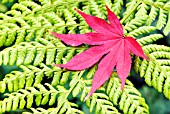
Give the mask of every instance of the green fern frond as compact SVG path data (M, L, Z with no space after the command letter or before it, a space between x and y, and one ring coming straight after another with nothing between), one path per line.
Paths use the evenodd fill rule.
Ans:
M161 34L153 34L146 36L136 40L143 46L149 44L162 38L163 38L163 35Z
M156 28L152 26L144 26L140 27L136 29L135 29L129 33L128 34L129 36L133 36L136 37L140 35L148 34L156 30Z
M0 87L3 89L0 89L0 93L4 93L6 89L7 90L10 92L16 91L20 89L22 89L36 85L41 83L44 78L50 78L51 82L51 85L54 86L59 85L57 84L64 85L66 83L70 75L70 72L63 71L59 68L55 67L51 67L44 65L46 64L42 64L38 67L36 67L31 65L25 66L21 65L20 68L24 71L13 71L5 76L5 78L1 81L0 82Z
M135 89L134 88L132 84L128 80L126 83L125 89L123 92L120 88L121 83L120 82L118 78L113 76L118 76L115 74L113 74L108 83L107 83L102 87L97 91L100 91L100 93L95 93L86 101L87 105L88 106L90 107L90 111L91 113L94 109L96 112L97 113L102 113L100 114L111 113L120 113L115 109L115 105L119 107L119 110L121 110L125 113L132 113L136 114L141 113L149 113L147 104L145 102L144 98L142 98L140 93ZM70 83L70 87L75 86L73 90L73 96L76 96L82 92L81 97L81 101L83 101L85 97L88 93L90 89L87 85L91 84L91 80L85 80L82 78L78 78L77 80L76 76L73 76L73 78L71 82ZM105 93L109 96L107 96L103 93ZM91 68L92 72L90 73L93 73L93 71ZM103 88L106 87L107 87L107 89ZM105 100L109 100L109 102L107 101ZM111 112L108 110L112 110ZM96 106L95 110L94 108ZM82 74L83 76L83 73ZM75 84L76 83L78 84ZM126 107L128 108L125 108Z
M68 101L66 102L64 108L65 106L66 110L64 110L64 113L67 114L84 114L81 110L77 109L75 109L79 106L76 104ZM55 114L57 113L56 110L56 108L51 108L47 109L41 108L35 108L37 109L33 108L29 108L31 109L31 112L24 112L21 114L40 114L45 113L46 114L50 113ZM63 113L63 112L62 109L59 113Z
M36 108L36 109L34 108L30 108L31 111L29 112L24 112L21 114L36 114L49 113L49 111L43 108Z
M112 113L116 114L120 114L117 109L116 109L111 101L109 101L109 97L107 95L100 93L94 93L91 98L92 99L87 100L87 106L91 107L90 108L90 112L91 112L93 111L95 106L96 106L95 113L98 114L114 114Z
M162 29L160 28L164 27L165 23L166 25L167 12L167 11L160 9L159 15L160 13L159 18L160 19L158 19L156 27L159 29Z
M124 13L123 14L124 17L127 17L125 21L124 22L124 23L128 23L129 22L133 19L135 15L132 9L134 8L134 9L138 6L140 2L137 2L137 0L133 0L129 1L126 5L126 9Z
M133 19L128 23L126 23L126 25L124 27L125 36L127 33L128 32L129 32L133 31L138 28L138 27L143 25L144 24L147 17L146 15L144 16L140 16ZM149 29L148 30L149 32Z
M149 8L149 6L144 3L141 3L137 8L138 11L135 15L136 17L141 16L146 16L147 15L147 11Z
M75 114L73 113L78 114L85 114L80 110L75 108L79 107L74 103L68 102L68 100L65 104L67 108L68 109L64 112L65 114ZM47 113L53 113L54 114L58 112L54 111L57 109L55 108L49 108L48 110L42 109L44 108L39 108L35 109L31 108L33 114L37 114L40 113L38 114ZM27 114L25 111L23 114ZM61 111L58 113L63 113Z
M118 16L119 16L122 8L123 2L122 0L114 0L113 3L114 1L112 8L111 8L114 13Z
M149 25L154 25L154 21L156 20L156 26L160 31L163 27L164 28L163 31L165 35L168 35L169 31L170 33L169 21L166 20L169 20L170 3L169 1L163 1L155 0L157 1L149 0L138 1L134 0L131 0L126 4L127 10L123 13L124 17L122 20L123 23L129 23L131 21L136 18L143 17L149 17L142 20L144 21L146 25L151 26ZM155 19L158 17L158 20ZM136 14L135 12L136 10Z
M145 78L146 83L150 86L152 86L160 92L164 91L164 95L169 99L170 99L169 88L168 90L169 85L169 81L168 83L169 78L168 77L170 69L169 63L170 56L169 51L170 53L170 48L165 46L157 45L147 45L149 46L144 46L144 49L148 56L151 60L150 61L142 60L138 59L140 58L136 58L135 65L136 71L140 73L140 76Z
M168 34L170 31L170 11L168 14L168 20L165 27L163 31L165 35L169 35ZM170 4L170 2L168 3ZM170 5L168 6L170 7Z
M146 25L151 25L152 23L155 19L158 14L158 10L159 12L158 8L154 7L156 6L151 6L151 10L150 10L148 19L147 20Z
M149 9L147 10L149 13L149 18L147 19L147 23L145 24L150 25L154 22L157 17L158 15L158 20L156 24L156 26L158 29L162 29L163 27L167 28L163 30L164 34L167 35L168 35L169 31L170 33L170 28L168 24L169 22L168 23L167 18L169 18L169 14L168 14L170 11L170 1L156 0L157 1L149 0L144 0L143 3L149 5L151 7L149 11Z
M0 113L3 113L7 111L19 109L23 109L24 107L28 108L28 109L32 107L33 103L37 104L35 105L37 106L44 105L48 103L49 106L54 104L56 100L56 96L61 93L63 92L61 91L57 91L54 87L47 83L44 85L48 86L46 87L40 84L36 85L33 87L26 87L28 88L18 90L18 92L14 92L11 94L6 94L4 95L8 97L1 102L0 103Z
M72 92L73 97L76 97L84 88L87 83L91 84L91 80L84 80L83 78L79 78L81 79L77 78L78 75L83 75L84 72L74 72L74 74L73 74L71 82L70 81L69 85L71 88L73 84L74 85L76 83L77 83L73 89Z
M102 93L94 93L91 98L86 101L87 106L90 107L90 112L93 112L95 109L95 113L98 114L112 114L112 113L116 114L120 114L113 104L109 99L109 98L106 94ZM78 95L78 93L82 91L81 98L81 100L82 102L88 93L90 89L91 88L85 86L91 84L91 80L83 80L82 78L80 79L79 80L77 84L73 90L73 97L74 95ZM105 89L101 87L99 90L103 91ZM70 84L74 82L72 80L72 82Z
M33 2L29 1L24 1L17 4L16 4L11 8L13 9L5 14L0 14L1 21L2 20L3 20L1 23L1 30L0 39L4 42L1 42L0 46L4 46L2 45L8 46L13 44L16 39L15 45L23 41L30 41L34 39L43 37L45 34L47 29L50 30L56 29L59 33L63 33L65 30L65 22L61 16L56 14L53 12L46 12L46 10L41 6ZM71 23L75 18L76 17L71 18L69 17L66 19L70 19L66 21L69 25L73 23ZM64 16L65 18L68 13L68 10L65 11L67 11L65 16ZM45 12L39 12L39 10L43 11ZM77 26L72 25L74 26L72 28ZM32 8L30 11L30 7ZM69 21L69 23L67 22L68 21Z
M84 114L81 110L77 109L75 109L79 106L76 104L68 101L65 101L64 105L63 103L63 106L58 113L64 114L62 113L70 114L74 114L72 113L79 114ZM56 113L58 112L54 110L56 110L56 109L55 107L54 109L50 109L51 112Z
M54 63L64 63L71 59L74 55L81 52L87 48L74 48L68 47L66 48L62 43L57 43L59 44L57 45L62 47L57 47L51 42L47 40L43 39L39 39L37 38L36 42L23 42L17 45L7 48L4 50L0 52L0 64L8 65L14 65L16 62L16 65L19 65L24 64L22 65L32 64L36 66L40 64L42 61L46 61L46 65L50 65ZM59 42L59 40L57 41ZM68 55L67 53L68 51Z
M148 110L148 106L145 102L144 98L142 98L140 93L134 88L131 82L127 80L126 82L125 89L122 91L120 88L120 82L118 78L114 76L116 76L116 74L112 74L114 75L109 79L109 83L108 83L106 92L109 97L109 98L113 103L114 105L119 107L121 111L122 110L125 113L129 113L129 114L133 113L134 114L145 113L149 113Z

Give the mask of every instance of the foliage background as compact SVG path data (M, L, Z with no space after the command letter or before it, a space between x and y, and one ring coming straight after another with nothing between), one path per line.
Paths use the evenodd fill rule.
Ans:
M151 87L148 87L145 82L144 79L140 78L138 74L137 74L133 71L132 70L133 77L130 77L128 78L141 93L144 98L145 98L146 102L149 106L150 112L152 114L170 114L170 110L169 105L170 107L170 101L166 99L162 93L160 93L156 90ZM0 80L2 80L6 74L7 74L14 70L18 70L18 67L16 66L3 66L3 64L0 68ZM4 3L0 0L0 12L4 13L10 10L11 6L18 1L13 1ZM166 46L170 46L170 34L166 36L164 36L164 38L159 40L155 42L155 44L166 45ZM89 109L86 105L85 103L80 105L82 105L83 112L87 113L87 114L89 113ZM11 114L12 114L21 112L18 110L14 111L7 112ZM0 99L2 99L4 98L2 94L0 94ZM157 31L158 33L160 32L161 34L161 31ZM2 50L3 46L1 49ZM79 104L81 103L76 103ZM74 102L74 99L73 100Z

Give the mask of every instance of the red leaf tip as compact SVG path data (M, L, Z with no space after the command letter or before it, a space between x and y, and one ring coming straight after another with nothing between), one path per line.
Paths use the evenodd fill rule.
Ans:
M110 8L106 5L107 6L105 6L107 10Z
M74 10L77 10L77 8L74 8Z
M150 60L150 58L146 56L145 60L146 58L146 60Z
M121 86L121 90L125 90L124 89L125 82L122 82Z
M126 77L125 79L123 78L121 79L120 77L121 83L121 90L124 90L124 86L126 81Z
M53 35L54 37L55 35L53 34L57 34L57 33L49 31L49 33Z
M92 95L90 93L85 97L84 102Z
M54 34L58 34L57 33L47 30L45 31L54 36L56 35Z
M53 66L60 67L61 67L61 64L53 64Z
M51 34L51 31L47 30L45 31Z
M76 8L73 9L79 13L79 14L84 13L82 11Z

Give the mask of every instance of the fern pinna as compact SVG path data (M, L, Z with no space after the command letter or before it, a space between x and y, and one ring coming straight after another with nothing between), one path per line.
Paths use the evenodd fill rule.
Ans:
M20 0L13 5L10 11L0 14L0 41L1 50L0 55L1 73L8 67L15 66L16 69L0 77L0 113L15 112L27 114L33 113L37 114L46 113L56 114L57 113L66 113L70 114L75 113L99 113L103 114L124 113L134 114L149 113L149 108L144 99L138 91L129 80L127 80L123 91L120 88L121 83L115 71L113 71L111 78L88 99L84 102L82 102L91 89L92 79L97 69L97 64L87 69L80 71L73 71L53 66L53 64L65 64L76 55L88 49L89 45L84 45L77 47L72 47L65 44L58 39L49 34L47 31L53 31L66 34L69 33L81 33L81 34L92 31L81 16L73 9L75 8L79 9L88 14L107 20L105 5L107 5L119 18L123 26L125 35L134 37L142 47L145 53L150 59L149 61L133 56L133 66L136 72L145 80L146 84L153 87L164 94L167 99L170 99L170 81L169 77L170 67L170 54L169 56L170 47L161 45L153 44L158 40L167 37L170 31L170 1L162 0L128 0L124 1L120 0L72 0L74 1L66 0L62 1L58 0L40 0L36 1L32 0ZM84 106L89 107L87 112L84 110ZM7 0L3 0L3 2L10 2ZM129 77L132 76L130 72Z

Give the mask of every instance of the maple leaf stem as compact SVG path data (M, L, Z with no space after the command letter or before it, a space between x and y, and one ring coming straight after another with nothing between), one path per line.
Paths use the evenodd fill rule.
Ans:
M121 19L120 23L123 23L133 12L134 11L135 11L138 6L141 2L140 0L136 3L136 4L127 15L124 16L123 19Z

